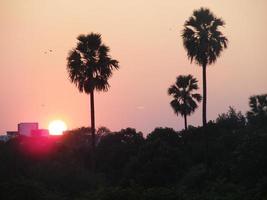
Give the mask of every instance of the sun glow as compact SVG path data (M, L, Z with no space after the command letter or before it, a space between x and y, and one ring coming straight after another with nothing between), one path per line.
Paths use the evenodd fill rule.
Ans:
M67 127L64 121L60 120L55 120L51 122L50 122L48 127L49 131L49 134L52 135L62 135L65 130L66 132L67 128Z

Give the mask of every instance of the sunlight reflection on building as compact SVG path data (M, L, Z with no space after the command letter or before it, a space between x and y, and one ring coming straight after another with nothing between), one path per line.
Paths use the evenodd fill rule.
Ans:
M35 137L47 137L49 136L49 132L48 129L39 129L39 124L36 122L22 122L24 123L19 123L17 127L17 131L8 131L7 130L6 135L1 135L0 137L0 141L5 142L9 141L9 140L18 136Z

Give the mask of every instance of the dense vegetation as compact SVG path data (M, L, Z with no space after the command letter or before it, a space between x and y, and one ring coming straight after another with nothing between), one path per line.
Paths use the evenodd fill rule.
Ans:
M226 113L222 114L213 122L209 122L205 128L189 126L188 130L177 132L170 128L156 128L145 139L141 133L131 128L123 129L118 132L109 133L108 129L102 128L98 131L98 137L96 151L96 171L92 174L90 161L91 156L90 129L84 128L73 130L61 137L49 138L28 138L18 137L0 145L0 199L10 200L17 199L57 199L96 200L127 199L133 200L152 199L158 200L165 199L176 199L180 200L203 199L212 200L210 199L231 200L243 199L256 200L267 199L267 114L266 105L267 99L266 95L251 97L250 102L251 109L246 116L232 108ZM258 102L256 107L254 101Z

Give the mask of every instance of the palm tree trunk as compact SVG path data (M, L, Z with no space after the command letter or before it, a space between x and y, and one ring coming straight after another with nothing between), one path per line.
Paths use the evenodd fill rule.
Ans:
M206 64L204 64L202 68L203 68L203 105L202 109L203 109L202 115L203 125L205 127L207 123L206 119L206 115L207 109L206 110L207 100L207 87L206 72Z
M208 153L209 149L208 142L208 133L206 129L205 128L207 124L206 118L207 114L206 116L207 111L206 107L207 103L207 88L206 71L206 64L204 64L202 68L203 68L203 114L203 124L204 130L203 128L205 140L205 155L206 171L208 175L209 173L209 160Z
M185 130L187 131L187 115L184 115Z
M95 168L95 117L94 102L94 92L93 90L90 94L90 100L91 116L91 128L92 136L91 140L92 144L92 169L94 172Z

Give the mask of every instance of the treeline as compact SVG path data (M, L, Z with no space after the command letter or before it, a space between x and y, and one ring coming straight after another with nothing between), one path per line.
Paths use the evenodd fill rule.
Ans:
M0 145L0 199L10 200L17 199L53 199L100 200L123 199L137 200L150 199L160 200L167 199L190 200L197 199L212 200L217 199L224 200L235 200L239 199L250 200L261 200L267 198L267 112L266 107L267 95L251 96L250 103L251 110L245 115L230 107L229 111L220 115L214 122L210 121L205 128L189 126L187 131L177 132L170 128L157 128L144 138L143 134L131 128L123 129L118 132L111 132L106 128L102 128L97 131L97 145L95 150L96 162L95 171L91 171L91 141L89 128L82 128L71 131L61 137L49 138L28 138L18 137Z

